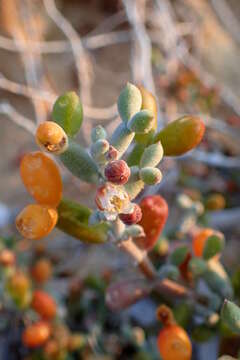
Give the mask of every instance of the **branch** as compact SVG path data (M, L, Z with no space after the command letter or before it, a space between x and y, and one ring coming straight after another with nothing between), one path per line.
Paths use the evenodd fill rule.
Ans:
M90 73L90 63L87 55L83 47L82 42L78 33L62 14L60 12L57 8L54 0L43 0L45 8L49 16L55 23L63 32L68 39L71 45L77 71L78 80L80 89L80 93L83 100L86 104L90 104L91 100L91 93L90 89L91 85L91 81L89 71Z
M0 104L0 113L5 115L9 116L12 121L19 126L23 128L33 135L35 134L36 128L35 124L29 119L23 116L14 109L14 107L7 102L3 102L1 103Z
M0 73L0 88L11 92L12 93L24 96L31 98L34 98L38 100L43 100L52 104L54 103L58 95L44 90L36 89L32 87L17 83L7 79ZM99 120L106 120L113 119L117 114L117 108L116 104L110 105L109 107L101 108L91 107L83 104L84 109L84 113L85 113L87 117Z

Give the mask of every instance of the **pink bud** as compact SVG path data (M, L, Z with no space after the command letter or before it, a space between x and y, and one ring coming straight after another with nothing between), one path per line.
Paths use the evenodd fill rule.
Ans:
M140 206L136 204L133 204L133 211L129 213L121 213L119 216L119 217L124 224L128 225L132 225L137 223L141 220L142 216L142 212Z
M109 181L115 184L122 185L126 183L127 183L128 180L130 175L130 169L127 164L124 160L114 160L107 164L107 166L105 168L105 176L107 179Z
M112 161L117 159L119 153L117 149L111 145L110 146L106 156L107 160Z

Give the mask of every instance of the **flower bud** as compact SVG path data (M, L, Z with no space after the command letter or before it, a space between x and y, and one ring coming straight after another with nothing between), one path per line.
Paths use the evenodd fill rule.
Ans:
M118 99L118 110L122 120L125 122L127 122L131 119L133 115L141 109L142 101L142 96L140 90L135 86L132 84L128 83L125 87L121 92Z
M105 168L105 175L107 179L107 180L115 184L121 185L126 184L130 176L130 169L127 164L124 160L117 160L110 162Z
M150 167L145 167L140 170L140 177L143 182L148 185L154 185L160 182L162 178L162 174L160 170L158 168Z
M57 155L62 153L67 150L68 144L68 137L64 130L56 123L52 121L45 121L38 126L35 138L36 139L36 143L38 144L40 148L50 153Z
M142 212L140 206L136 204L133 204L133 208L131 212L129 213L123 213L119 214L119 217L124 224L129 225L135 224L137 223L141 220L142 216Z
M153 113L149 110L141 110L134 115L129 122L128 127L129 129L137 134L144 134L148 133L151 129L153 125L154 120Z
M104 128L100 125L96 126L96 127L92 129L91 135L91 139L93 143L97 142L98 140L102 140L106 139L107 135L107 134Z
M109 149L106 155L106 159L109 161L112 161L117 159L118 157L118 151L114 146L111 145L110 144Z

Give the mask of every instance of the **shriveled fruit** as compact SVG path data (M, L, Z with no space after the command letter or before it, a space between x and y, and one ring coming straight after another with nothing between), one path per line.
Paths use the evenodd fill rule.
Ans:
M31 270L31 274L36 283L42 284L46 282L51 277L52 273L52 267L51 262L47 259L42 258L37 261L36 262L32 268Z
M29 326L27 326L22 335L22 340L24 345L27 347L31 348L35 348L43 345L49 338L51 333L51 329L49 324L47 322L43 321L39 321Z
M214 234L214 230L210 228L205 228L200 230L193 236L192 243L193 251L195 256L200 257L203 255L203 252L205 244L207 239Z
M35 290L33 294L33 296L31 306L43 319L49 320L55 317L57 308L56 303L52 296L48 295L49 294L45 292L40 290Z
M57 207L61 199L62 195L62 182L59 170L57 166L54 161L42 152L33 152L25 155L22 160L20 166L20 172L22 180L24 184L28 191L39 204L47 205Z
M190 360L192 353L192 347L191 342L188 335L182 327L172 324L174 325L169 325L163 328L160 332L158 336L157 343L160 354L163 360Z
M52 121L45 121L38 126L35 137L36 141L40 148L50 153L55 154L60 154L64 152L67 148L68 146L68 138L64 130L56 123Z
M162 231L167 219L168 215L168 207L167 203L164 198L159 195L151 195L145 197L139 204L142 211L142 219L138 224L142 226L144 231L146 235L145 237L140 237L136 238L136 242L139 247L146 249L151 249L156 243Z
M154 142L161 141L164 151L164 155L169 156L176 156L181 155L191 150L197 146L201 141L205 131L205 126L203 122L200 118L192 116L184 116L170 123L157 134L154 138Z
M34 240L40 239L48 235L56 225L58 217L57 211L53 208L47 206L36 204L30 204L24 208L16 218L16 227L23 237Z

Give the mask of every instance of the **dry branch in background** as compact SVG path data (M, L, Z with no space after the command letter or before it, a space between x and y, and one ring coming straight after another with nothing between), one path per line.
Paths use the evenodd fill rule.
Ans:
M195 29L196 25L192 19L179 23L173 2L166 0L123 0L123 9L105 19L86 35L82 36L76 31L70 21L65 17L57 7L54 0L42 0L42 11L38 12L39 6L28 0L10 0L6 3L2 0L1 4L3 25L5 31L11 38L0 35L0 48L17 53L22 60L26 84L19 84L5 77L3 73L0 77L0 88L30 98L34 107L36 119L31 120L33 125L29 127L29 118L23 128L34 130L34 121L41 121L46 119L50 107L59 94L51 87L42 62L44 54L72 53L85 114L88 119L83 126L84 138L88 141L90 131L94 121L112 121L106 126L113 128L117 114L116 104L100 108L94 106L91 93L94 71L94 61L90 61L94 55L93 50L124 42L129 44L132 53L130 66L134 82L143 83L146 87L156 93L154 75L152 64L152 46L157 47L163 51L165 65L169 78L173 77L177 71L179 64L183 64L188 68L197 73L201 80L207 87L216 86L219 90L219 94L223 102L233 110L236 114L240 115L240 108L238 98L231 89L217 80L200 62L196 53L192 53L185 38L186 34L191 35L194 41L196 33ZM230 7L224 0L218 2L212 0L211 4L227 30L237 42L237 31L239 24ZM191 154L190 158L218 166L239 168L239 159L226 157L217 153L208 154L201 152ZM62 33L66 36L66 40L45 41L46 20L44 9ZM236 138L238 134L221 120L205 117L208 126L231 137ZM129 23L129 30L115 30L119 25ZM4 113L13 114L14 106L4 108ZM182 2L187 6L192 5L191 0ZM194 10L201 4L197 0L194 4ZM160 112L159 119L162 124L163 116ZM206 9L211 5L204 3ZM221 16L224 10L226 17ZM19 114L17 124L22 115ZM182 5L178 3L178 8Z

